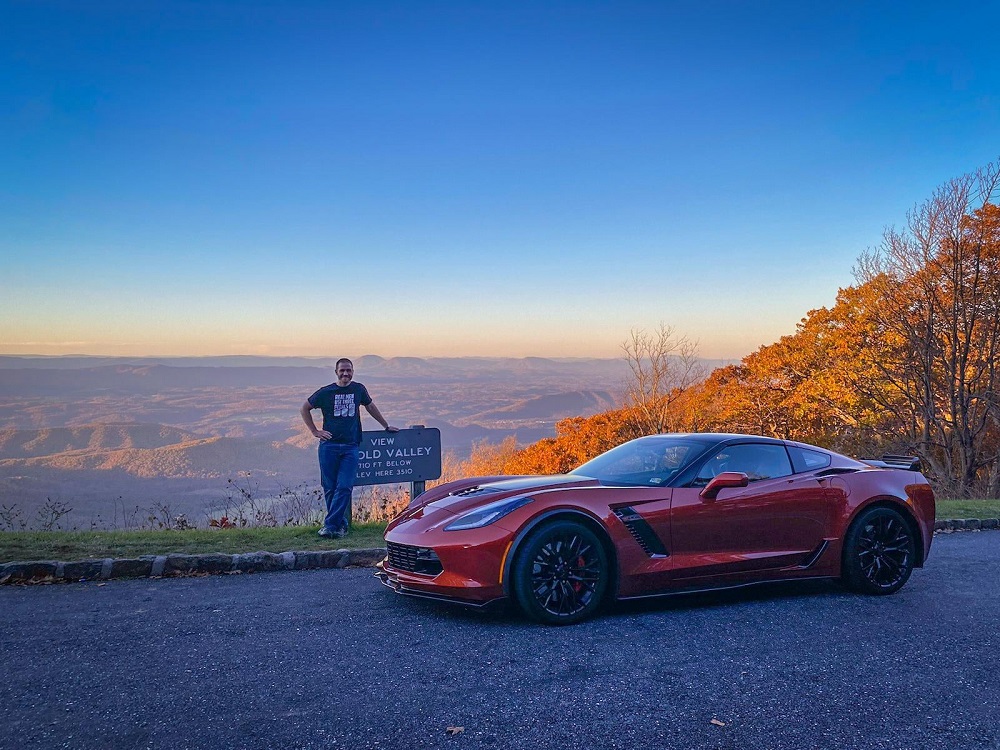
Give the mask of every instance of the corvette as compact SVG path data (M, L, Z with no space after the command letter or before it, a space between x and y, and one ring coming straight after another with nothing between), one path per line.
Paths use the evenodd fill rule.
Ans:
M544 623L569 624L591 616L606 602L794 579L833 578L862 593L881 595L897 592L929 555L935 515L935 497L915 458L895 456L860 461L800 442L734 434L666 434L640 438L618 446L564 475L472 478L442 484L419 496L386 529L387 554L375 574L397 593L480 606L511 599L528 616Z

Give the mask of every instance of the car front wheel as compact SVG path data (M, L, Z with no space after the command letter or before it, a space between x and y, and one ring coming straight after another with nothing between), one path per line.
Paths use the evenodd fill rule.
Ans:
M607 590L609 575L607 554L596 534L584 525L573 521L556 521L542 526L532 532L521 546L514 561L511 580L514 596L522 610L533 619L550 624L570 624L585 619L597 611Z
M864 511L854 522L846 535L843 568L844 581L851 588L862 593L881 595L891 594L897 591L905 584L913 570L916 550L916 545L912 529L900 512L888 507L876 507Z

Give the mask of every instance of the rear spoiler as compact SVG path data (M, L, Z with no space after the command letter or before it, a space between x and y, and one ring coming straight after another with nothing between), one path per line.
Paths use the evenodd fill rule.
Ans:
M880 459L859 459L864 463L874 467L880 468L903 469L913 471L922 471L920 457L886 454Z

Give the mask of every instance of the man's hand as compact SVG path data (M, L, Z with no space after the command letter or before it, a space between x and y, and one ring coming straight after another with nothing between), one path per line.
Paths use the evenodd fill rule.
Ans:
M313 435L322 441L326 441L331 439L333 434L328 431L319 429L317 430L313 430Z
M390 425L385 426L385 431L390 432L399 432L400 428Z

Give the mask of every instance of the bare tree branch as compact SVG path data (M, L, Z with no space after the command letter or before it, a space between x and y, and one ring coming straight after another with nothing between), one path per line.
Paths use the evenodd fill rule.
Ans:
M642 329L632 329L629 338L621 345L630 373L626 388L626 405L634 408L639 434L654 434L672 431L672 406L684 391L704 379L705 369L698 357L698 342L676 333L673 327L662 322L652 333Z

